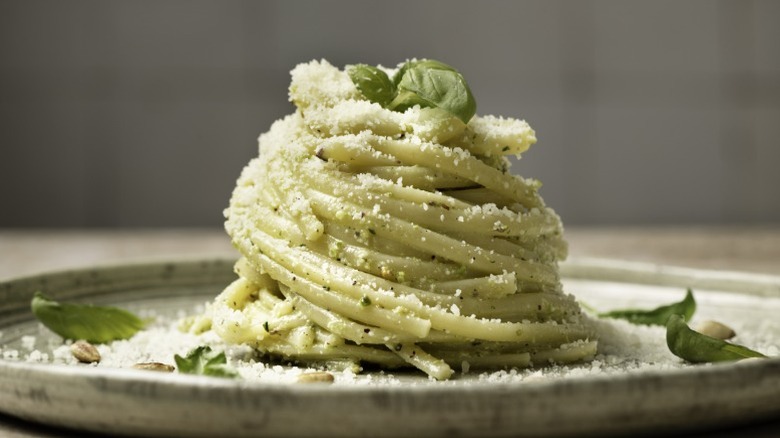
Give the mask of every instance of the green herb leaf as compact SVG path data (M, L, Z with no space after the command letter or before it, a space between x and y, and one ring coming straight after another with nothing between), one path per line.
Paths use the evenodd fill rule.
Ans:
M377 103L385 107L393 100L396 94L396 87L385 72L375 67L364 64L357 64L348 68L347 71L352 81L363 95L372 102Z
M476 114L476 102L464 77L456 70L450 66L434 60L409 61L400 68L393 81L396 85L398 94L387 107L392 110L403 111L415 105L440 108L456 116L466 123Z
M31 302L31 309L36 318L47 328L66 339L78 340L82 339L92 343L105 343L115 340L128 339L145 327L145 322L135 315L127 311L114 307L105 307L77 304L59 303L37 292Z
M231 367L227 365L227 361L224 352L217 353L212 351L210 347L206 346L201 346L192 350L184 357L177 355L173 356L180 373L217 377L234 378L238 377L238 373Z
M403 77L410 68L420 66L426 66L431 68L435 68L447 70L456 71L453 67L438 61L430 59L424 59L418 60L409 61L403 64L396 73L393 78L393 83L396 88L401 81Z
M645 325L666 325L669 318L673 315L681 315L686 319L690 319L696 310L696 303L691 290L692 289L688 289L685 297L682 301L650 310L629 309L615 310L608 312L599 314L600 317L624 319L634 324Z
M476 112L476 103L468 85L462 75L452 67L438 61L425 59L410 61L401 66L392 81L381 69L363 64L348 67L347 71L352 81L366 98L391 110L401 112L416 105L426 108L439 108L457 117L467 124Z
M679 315L672 315L666 324L666 338L668 347L674 355L690 362L697 363L724 361L731 361L754 357L766 357L766 356L749 348L704 335L689 328L684 318Z

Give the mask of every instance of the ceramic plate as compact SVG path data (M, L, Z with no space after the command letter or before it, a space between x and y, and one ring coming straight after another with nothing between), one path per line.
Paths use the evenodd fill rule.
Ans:
M466 376L442 385L416 374L403 377L400 384L367 386L271 384L129 370L33 363L0 358L0 412L37 422L95 432L134 435L197 436L274 436L291 435L380 436L419 435L540 436L626 434L636 432L697 430L780 415L780 358L603 376L525 381L486 381ZM131 309L153 308L165 315L191 309L215 296L233 277L231 260L206 260L103 267L24 278L0 284L0 349L22 348L23 338L40 331L29 310L30 297L38 289L57 299L119 305ZM591 305L655 305L679 299L681 288L695 287L699 314L714 315L738 325L741 330L770 330L768 336L779 338L777 325L765 325L780 315L780 277L735 273L712 272L594 260L579 260L561 266L566 289Z

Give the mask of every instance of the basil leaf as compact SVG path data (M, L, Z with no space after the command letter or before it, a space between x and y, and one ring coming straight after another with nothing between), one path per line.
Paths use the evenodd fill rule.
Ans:
M387 108L399 112L404 112L408 109L418 104L421 108L431 108L436 106L429 101L424 99L414 92L410 91L402 91L388 104Z
M31 300L31 309L36 318L46 327L63 338L77 340L83 339L91 343L105 343L115 340L128 339L145 327L145 322L135 315L127 311L114 307L104 307L87 305L60 303L50 299L38 291Z
M192 350L184 357L177 355L174 356L178 371L185 374L191 374L207 376L230 378L234 378L238 377L238 373L231 367L227 365L227 361L224 352L217 353L212 351L210 347L206 346L201 346Z
M469 87L462 75L452 67L438 61L425 59L406 62L395 74L392 81L381 69L363 64L348 67L347 71L352 81L366 98L390 110L402 112L416 105L427 108L439 108L457 117L467 124L476 112L476 103Z
M754 357L762 358L766 356L749 348L704 335L689 328L682 316L678 315L672 315L666 325L667 330L666 334L667 346L674 355L690 362L697 363L724 361L731 361Z
M393 83L396 88L398 86L402 78L411 67L418 67L446 69L453 71L457 71L452 67L439 61L428 59L421 60L408 61L402 65L396 73L393 78Z
M686 319L690 319L694 313L696 308L696 303L691 290L692 289L688 289L685 297L682 301L668 305L662 306L655 309L649 310L628 309L616 310L599 314L600 317L624 319L634 324L643 325L666 325L669 318L673 315L681 315Z
M451 113L466 123L476 114L476 103L468 85L462 75L450 66L437 61L429 60L407 62L394 78L398 91L398 96L386 107L392 110L403 111L415 105L423 107L437 107Z
M396 94L396 87L385 72L375 67L364 64L359 64L348 67L347 72L352 81L363 95L372 102L377 103L385 107L393 100Z

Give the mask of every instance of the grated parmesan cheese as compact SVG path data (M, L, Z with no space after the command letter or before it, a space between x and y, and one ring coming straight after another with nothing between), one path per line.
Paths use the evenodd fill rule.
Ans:
M599 376L679 369L701 365L690 365L670 353L665 343L665 331L663 327L634 325L622 320L603 319L594 321L599 338L598 351L592 362L562 365L548 364L540 368L509 369L474 373L467 360L462 361L460 377L444 382L420 378L412 379L407 372L393 373L386 372L358 373L351 369L340 371L328 370L335 377L334 384L351 386L448 385L460 384L464 378L468 381L497 383L516 382L534 382L564 379L578 379ZM289 385L295 384L299 375L306 372L321 371L322 368L274 364L259 359L251 347L227 344L210 330L200 334L185 333L178 329L181 315L167 318L159 317L153 326L138 333L130 339L97 346L102 358L98 364L81 364L70 354L70 342L63 343L41 326L37 336L25 336L19 340L17 348L3 347L0 351L3 360L23 360L29 362L63 364L82 367L109 368L129 368L139 362L157 362L174 364L173 355L182 355L201 345L209 345L215 350L225 352L229 362L246 382ZM763 321L758 329L749 332L739 329L736 342L748 345L770 356L779 356L780 348L774 335L780 328L775 321ZM456 305L449 309L454 313L460 312Z

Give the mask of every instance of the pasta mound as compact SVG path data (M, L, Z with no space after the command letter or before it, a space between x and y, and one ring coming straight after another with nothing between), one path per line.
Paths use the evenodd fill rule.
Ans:
M412 107L401 114L366 100L344 72L324 61L315 61L295 67L289 94L298 111L276 122L259 139L259 155L244 168L225 213L226 229L242 256L235 266L238 278L212 302L204 319L226 342L251 345L262 353L287 360L336 366L374 364L383 368L416 367L435 379L448 379L456 369L520 367L588 360L596 353L594 330L572 296L563 293L556 263L567 255L560 218L538 196L539 182L509 174L507 155L519 155L536 142L535 133L526 122L508 118L474 116L468 124L441 109Z

